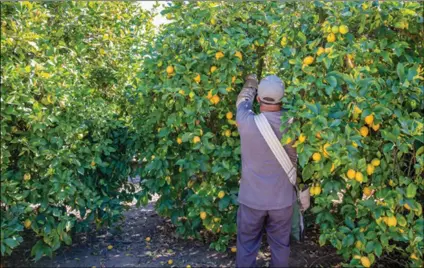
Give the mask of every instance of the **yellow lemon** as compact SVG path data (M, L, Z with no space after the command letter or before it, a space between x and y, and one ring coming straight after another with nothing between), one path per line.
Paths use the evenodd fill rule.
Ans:
M397 225L397 220L395 216L390 216L392 217L388 217L387 222L386 224L390 227L394 226L393 227Z
M339 32L339 27L337 26L333 26L331 30L333 34L334 33L335 34Z
M320 186L316 186L315 189L314 195L319 195L320 194L322 189L321 188Z
M360 128L360 132L361 136L366 137L368 135L369 131L370 130L366 127L364 126Z
M216 66L212 66L210 69L211 74L212 73L216 71L217 67Z
M236 79L236 76L233 76L232 79L232 83L234 83Z
M355 244L355 247L358 249L360 249L362 245L362 242L361 241L357 241Z
M178 137L177 139L177 143L180 144L182 143L182 139Z
M285 144L288 144L292 142L292 140L289 136L286 140Z
M322 137L321 138L321 133L319 132L316 133L316 138L321 139Z
M281 40L280 43L282 47L285 47L286 46L288 42L287 41L287 37L284 36Z
M365 117L365 123L370 126L372 126L374 120L374 116L373 115L369 115Z
M169 74L172 74L174 71L174 67L173 66L169 66L166 68L166 72Z
M347 173L347 177L350 179L354 179L356 176L356 171L352 169L349 169Z
M231 130L226 130L224 133L224 134L226 137L230 137L231 135Z
M208 93L207 97L210 101L212 99L213 95L212 96L212 91L211 89Z
M329 54L330 53L332 52L332 48L330 47L326 48L325 49L325 53Z
M330 170L331 174L335 169L335 165L333 162Z
M202 220L206 219L207 215L206 212L202 211L201 213L200 211L200 217Z
M345 34L349 32L349 30L348 26L344 25L341 25L339 28L339 32L344 35Z
M354 108L354 112L355 114L359 114L363 112L362 111L359 107L355 105Z
M214 105L215 103L215 105L219 103L220 99L218 95L214 95L210 100Z
M25 228L28 229L30 228L32 223L31 220L27 219L26 219L24 223Z
M419 260L419 259L415 253L412 253L410 256L411 259L415 260Z
M195 94L192 90L189 94L190 99L193 99L195 96Z
M321 154L317 152L312 155L312 159L315 161L320 161L321 159Z
M152 241L151 240L151 238L150 237L146 237L145 241L148 242Z
M319 47L316 53L318 56L324 53L325 51L326 50L322 47Z
M173 19L172 18L172 15L171 14L167 14L166 18L169 20Z
M368 257L363 256L363 257L360 258L362 266L365 266L363 267L367 268L371 266L371 263Z
M90 165L91 165L93 168L96 164L93 160Z
M376 158L372 160L371 164L375 167L379 166L380 164L380 160Z
M405 209L410 210L411 210L411 207L406 203L405 202L404 207Z
M228 92L232 91L232 88L231 87L227 87L226 90Z
M372 175L373 174L375 169L373 165L372 164L368 164L366 170L368 175Z
M229 121L230 120L234 117L233 116L232 112L227 112L226 117Z
M380 127L380 124L372 124L372 128L374 131L378 131Z
M197 75L194 79L195 82L198 83L201 81L201 77L198 73Z
M334 33L330 33L327 37L327 42L331 43L334 42L335 42L336 38L335 34Z
M224 54L220 51L216 53L215 56L218 61L219 59L224 57Z
M172 265L173 264L173 260L171 259L169 260L168 261L168 265Z
M200 137L196 136L193 138L193 143L195 143L195 144L199 142L200 142Z
M365 196L371 196L372 192L372 190L368 187L364 187L363 192Z
M189 265L186 265L186 268L191 268L191 265L187 264Z
M185 91L183 90L179 90L178 93L182 95L185 95Z
M237 51L236 53L235 51L235 56L241 60L242 60L243 57L242 56L241 52Z
M298 140L299 140L300 144L301 143L305 142L306 138L306 136L302 133L301 133Z
M314 196L315 194L315 186L312 186L309 191L311 196Z
M113 246L112 245L108 245L107 249L108 247L108 251L109 250L113 249Z
M236 253L237 252L237 248L236 247L232 247L231 250L231 252Z
M355 180L361 183L362 181L363 183L363 178L364 178L362 173L360 172L356 172L355 176Z
M212 220L216 223L220 222L220 218L216 217Z
M225 195L225 192L224 191L220 191L218 194L218 198L222 199Z
M214 18L213 17L210 21L211 25L216 25L216 19Z
M358 147L358 144L356 142L352 142L352 146L356 148Z
M24 178L23 176L24 181L29 181L31 179L31 175L28 173L24 174Z
M314 59L312 56L308 56L304 58L303 63L305 65L309 65L313 63Z

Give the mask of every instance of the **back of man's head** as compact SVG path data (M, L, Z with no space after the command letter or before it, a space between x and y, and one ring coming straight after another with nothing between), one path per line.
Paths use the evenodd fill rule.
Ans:
M284 95L284 91L285 87L283 81L278 77L274 75L271 75L267 76L261 80L258 86L258 96L263 103L268 104L277 104L281 103L281 101Z

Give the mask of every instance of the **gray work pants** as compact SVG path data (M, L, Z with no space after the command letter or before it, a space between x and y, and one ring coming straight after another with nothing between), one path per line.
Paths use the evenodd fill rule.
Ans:
M293 208L292 206L277 210L259 210L253 209L242 204L240 204L237 214L237 244L236 267L256 267L256 259L261 243L263 229L265 229L267 234L267 240L271 249L271 258L270 267L288 267L288 261L290 253L290 242L291 220L293 212Z

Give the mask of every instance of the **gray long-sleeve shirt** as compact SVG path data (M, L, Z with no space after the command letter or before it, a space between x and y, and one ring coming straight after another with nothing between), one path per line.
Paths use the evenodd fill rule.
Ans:
M296 200L296 196L294 188L290 182L286 173L272 152L256 125L254 119L254 113L252 110L253 99L256 93L256 88L246 88L245 86L240 94L237 103L237 113L236 118L241 141L242 172L239 191L238 202L254 209L263 210L272 210L281 209L292 205ZM277 112L265 112L263 113L268 120L274 132L280 140L285 131L279 131L282 125L281 118L283 111ZM297 161L296 149L287 144L284 148L295 166Z

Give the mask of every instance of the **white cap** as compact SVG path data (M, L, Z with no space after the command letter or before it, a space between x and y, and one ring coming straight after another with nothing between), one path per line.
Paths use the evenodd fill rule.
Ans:
M258 95L261 101L262 101L269 104L276 104L280 102L284 95L284 91L285 87L283 81L278 77L274 75L271 75L266 77L261 80L258 86Z

